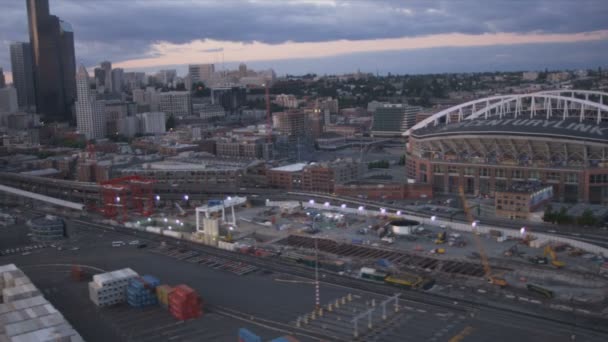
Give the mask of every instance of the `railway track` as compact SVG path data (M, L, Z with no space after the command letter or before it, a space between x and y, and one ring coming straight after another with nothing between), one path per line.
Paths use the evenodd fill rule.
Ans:
M604 323L593 322L586 324L539 314L467 299L460 298L457 303L450 297L441 294L415 291L396 288L385 284L341 276L329 272L319 271L323 283L334 285L366 292L390 296L400 292L402 301L415 303L454 311L467 314L475 314L483 311L483 315L489 314L498 316L515 321L522 320L538 322L539 326L552 326L557 329L571 328L597 334L608 334L608 326ZM94 228L116 232L126 235L144 237L150 240L158 242L162 241L177 246L190 248L196 251L224 258L247 263L271 271L314 280L314 270L307 267L291 264L270 258L263 258L221 250L210 246L201 245L191 242L139 231L135 232L127 228L109 226L77 219L71 221L89 228Z

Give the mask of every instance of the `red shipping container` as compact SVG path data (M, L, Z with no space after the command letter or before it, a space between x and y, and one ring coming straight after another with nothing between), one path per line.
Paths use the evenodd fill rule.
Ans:
M178 319L185 320L200 317L202 314L202 300L193 289L185 285L177 285L169 296L169 310L172 315Z

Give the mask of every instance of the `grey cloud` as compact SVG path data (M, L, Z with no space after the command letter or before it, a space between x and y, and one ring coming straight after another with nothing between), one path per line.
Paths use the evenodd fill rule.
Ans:
M105 59L117 61L132 58L150 56L150 45L159 41L185 43L197 39L210 39L247 42L258 41L274 44L287 41L310 42L344 39L353 40L387 38L457 32L471 34L490 32L527 32L568 33L607 29L608 2L604 0L446 0L430 1L420 0L408 1L386 0L336 0L336 6L315 5L309 2L287 1L239 1L235 0L217 1L103 0L50 0L52 12L72 24L78 44L76 57L89 65ZM0 17L0 65L8 69L8 45L2 42L28 39L25 9L25 1L3 1Z

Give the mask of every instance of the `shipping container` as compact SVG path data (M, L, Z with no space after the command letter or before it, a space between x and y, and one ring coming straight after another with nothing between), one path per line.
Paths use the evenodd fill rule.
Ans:
M171 292L173 289L171 286L167 285L160 285L156 287L156 292L159 304L165 308L168 308L169 300L169 296Z
M196 318L202 316L202 308L203 304L202 300L193 289L185 285L177 285L169 295L169 312L175 317L180 320L186 320Z
M127 302L130 306L139 308L158 304L158 299L156 293L156 287L160 284L159 280L154 277L145 274L143 277L138 277L130 279L127 289Z
M375 269L366 267L362 267L360 271L360 277L366 279L377 281L384 281L385 279L389 274L385 272L379 271Z
M249 330L245 328L240 328L238 331L239 342L262 342L262 340L260 337Z

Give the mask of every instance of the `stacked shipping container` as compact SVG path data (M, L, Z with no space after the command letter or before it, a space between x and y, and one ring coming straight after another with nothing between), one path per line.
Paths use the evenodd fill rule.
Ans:
M145 306L156 305L158 301L156 293L156 288L160 283L158 279L148 275L144 275L146 276L130 279L127 290L127 301L130 306L140 308Z
M173 316L180 320L186 320L199 317L202 315L202 300L193 289L185 285L177 285L169 295L169 310Z
M127 287L131 279L138 277L138 274L130 268L126 268L116 271L94 275L93 277L93 281L89 283L89 295L91 300L98 306L103 307L125 302L127 298L126 293Z
M166 285L159 285L161 286L157 286L156 290L158 301L161 307L168 309L169 303L169 298L170 294L173 290L172 286Z
M41 295L39 290L30 282L29 278L14 265L8 265L0 266L0 288L2 295L2 301L0 301L0 341L22 342L39 341L83 341L79 334L75 331L60 313Z

